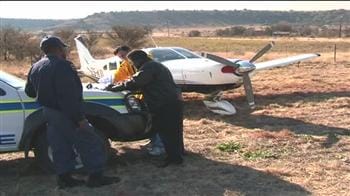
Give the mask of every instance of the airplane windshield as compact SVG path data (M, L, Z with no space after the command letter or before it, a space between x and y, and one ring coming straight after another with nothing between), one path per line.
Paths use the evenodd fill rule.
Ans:
M182 48L173 48L173 51L174 49L177 53L178 52L183 55L187 58L201 58L201 57L193 53L192 52Z
M162 62L172 60L181 59L185 59L184 57L172 50L168 49L153 49L150 53L152 57L155 61Z

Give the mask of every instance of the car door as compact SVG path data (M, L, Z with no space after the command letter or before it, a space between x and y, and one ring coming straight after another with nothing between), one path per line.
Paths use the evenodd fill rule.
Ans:
M20 138L23 127L24 116L24 112L22 103L18 93L16 89L8 84L0 80L0 151L10 151L17 150L18 143Z

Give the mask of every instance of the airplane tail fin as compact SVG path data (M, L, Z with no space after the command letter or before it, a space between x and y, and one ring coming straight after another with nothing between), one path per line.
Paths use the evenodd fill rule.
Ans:
M77 50L79 57L81 65L81 68L79 68L83 70L87 67L92 64L95 60L92 56L87 48L85 43L82 38L81 35L78 35L78 36L74 38L76 44Z
M102 60L97 60L93 58L86 46L80 34L78 36L74 38L76 45L79 58L80 62L80 70L79 70L81 74L90 77L94 77L92 78L98 79L104 76L103 70L102 68L103 66L100 61Z

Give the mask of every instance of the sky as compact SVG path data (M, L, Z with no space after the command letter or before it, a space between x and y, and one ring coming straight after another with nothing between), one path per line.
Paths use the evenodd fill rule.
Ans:
M94 13L116 11L142 11L163 10L167 9L172 10L235 10L233 9L240 10L246 9L253 10L272 10L287 11L291 10L298 11L317 11L337 9L343 9L350 10L350 1L0 1L0 17L7 18L18 18L41 19L64 19L83 18Z

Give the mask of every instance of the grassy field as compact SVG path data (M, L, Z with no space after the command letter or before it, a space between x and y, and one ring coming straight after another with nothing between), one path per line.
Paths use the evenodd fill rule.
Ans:
M288 67L262 71L252 78L257 107L253 112L248 109L242 88L226 91L223 96L235 106L238 113L232 116L221 116L209 112L202 103L203 94L185 93L184 129L185 145L188 152L184 166L157 169L154 164L157 159L148 156L142 147L147 141L125 143L113 142L112 144L118 151L108 164L107 173L120 176L123 180L119 184L93 189L83 187L64 190L57 190L54 176L45 174L37 168L32 159L25 161L22 153L8 153L0 155L0 195L143 195L328 195L350 195L350 67L349 54L350 44L348 40L331 40L281 39L276 41L276 46L265 58L283 57L304 52L320 52L322 57L317 59ZM196 51L208 51L230 57L234 54L241 56L251 56L261 47L268 43L269 39L220 39L156 38L158 45L174 45L188 47ZM24 77L20 71L27 69L29 65L11 66L6 63L0 68ZM332 48L335 42L338 47L338 62L333 63ZM230 52L226 52L225 46L231 46Z
M275 45L268 54L261 58L260 60L265 60L303 53L321 53L321 58L316 59L316 61L329 62L334 62L334 45L337 44L337 61L347 61L350 57L350 39L326 39L320 38L316 39L310 38L259 38L252 39L248 38L200 38L178 37L168 38L164 37L162 38L154 38L158 46L179 46L187 48L191 50L200 52L204 51L217 53L223 56L233 58L239 58L243 59L247 58L251 58L254 54L271 41L275 41Z

